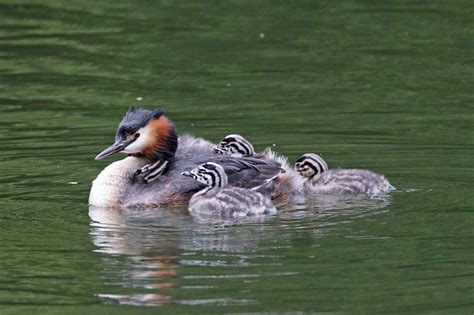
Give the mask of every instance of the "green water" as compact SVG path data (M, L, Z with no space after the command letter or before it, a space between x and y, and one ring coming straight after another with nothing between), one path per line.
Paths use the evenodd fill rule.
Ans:
M233 313L288 312L355 313L411 313L470 314L474 311L473 166L474 143L473 66L473 1L177 1L0 1L0 8L0 314L37 312L46 314ZM123 212L89 213L87 202L91 182L104 166L121 156L98 162L92 158L113 140L116 125L124 111L134 105L164 107L181 133L190 133L216 141L226 134L239 132L249 138L258 150L270 145L293 161L303 152L320 152L331 167L365 167L386 175L398 190L386 200L348 199L321 199L281 209L275 217L224 224L197 221L185 213L171 209Z

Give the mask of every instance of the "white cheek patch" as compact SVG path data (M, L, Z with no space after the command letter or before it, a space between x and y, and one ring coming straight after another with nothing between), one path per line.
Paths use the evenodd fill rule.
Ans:
M137 131L140 135L137 140L136 140L126 147L122 152L124 153L131 154L140 153L144 151L150 142L151 132L150 128L146 126L142 128L141 128Z

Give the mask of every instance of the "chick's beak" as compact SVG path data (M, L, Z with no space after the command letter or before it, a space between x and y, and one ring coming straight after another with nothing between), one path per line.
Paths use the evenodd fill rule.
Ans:
M220 154L225 154L226 152L223 148L219 146L215 146L213 149L215 153Z
M118 140L113 144L98 154L95 158L95 160L99 160L109 156L115 153L120 152L123 150L135 140L133 139L129 140L125 140L119 139L121 140Z
M186 172L182 172L181 175L189 177L195 178L194 174L193 174L189 171L184 171Z

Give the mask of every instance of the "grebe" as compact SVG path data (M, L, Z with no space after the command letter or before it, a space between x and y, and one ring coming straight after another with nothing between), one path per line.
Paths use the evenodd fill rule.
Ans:
M191 181L180 174L185 171L196 167L204 162L214 162L223 166L227 173L229 184L240 187L249 188L265 184L281 172L281 162L274 157L263 158L249 157L235 157L213 153L214 144L208 141L188 135L177 137L176 129L174 125L163 113L161 109L151 111L139 108L128 110L117 128L115 143L100 153L95 159L101 159L118 152L128 153L128 157L108 165L97 177L93 182L89 197L89 205L97 207L112 207L116 208L133 207L156 207L164 205L181 204L186 204L194 193L203 187L196 181ZM280 198L283 202L293 189L296 184L285 178L275 180L273 185L264 185L270 192L273 198Z
M236 134L228 135L221 140L215 148L214 146L214 151L219 154L227 154L233 156L251 156L255 155L254 147L252 145L249 141L240 135Z
M257 215L267 213L274 213L276 210L269 197L267 197L255 190L228 186L228 179L223 167L215 162L208 162L197 167L190 171L183 172L182 175L190 177L205 185L206 187L193 195L189 203L189 213L194 214L216 216L229 216L234 218L252 215Z
M334 195L353 194L366 194L370 196L375 196L387 193L395 189L384 176L365 169L329 169L327 164L319 155L312 153L308 153L303 155L296 161L295 166L296 171L305 179L304 187L306 192L316 194L330 194Z
M177 148L177 139L176 130L173 124L164 115L163 110L159 109L152 111L136 108L127 112L118 126L115 139L115 143L98 154L94 159L99 160L118 152L128 153L133 156L142 157L147 159L149 163L135 171L135 176L141 176L146 184L154 180L165 171L171 159L173 158Z

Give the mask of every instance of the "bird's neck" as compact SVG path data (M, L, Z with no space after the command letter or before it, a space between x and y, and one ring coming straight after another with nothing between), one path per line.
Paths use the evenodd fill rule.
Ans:
M308 182L315 183L319 181L322 175L322 171L321 173L316 173L308 178L307 179Z
M218 181L215 183L214 184L214 188L219 190L225 188L228 184L228 180L227 176L224 172L222 169L222 174L220 171L217 176L218 177Z
M194 194L196 195L193 196L198 197L203 196L212 197L222 189L221 187L213 186L206 186L206 187Z
M168 161L172 160L175 154L177 147L178 143L178 139L175 126L169 119L164 116L159 117L161 118L151 121L147 127L151 130L149 137L150 137L150 141L148 146L138 156L144 157L152 161L162 160L163 161Z

